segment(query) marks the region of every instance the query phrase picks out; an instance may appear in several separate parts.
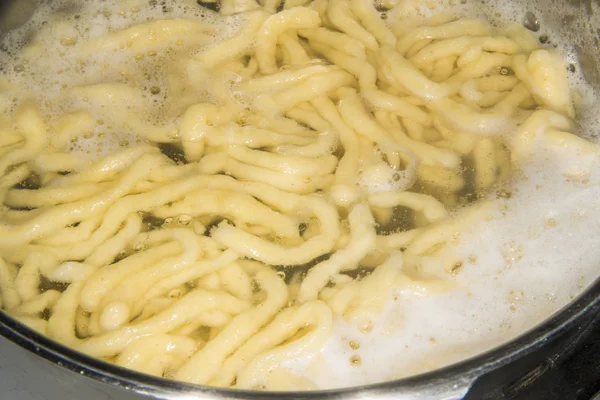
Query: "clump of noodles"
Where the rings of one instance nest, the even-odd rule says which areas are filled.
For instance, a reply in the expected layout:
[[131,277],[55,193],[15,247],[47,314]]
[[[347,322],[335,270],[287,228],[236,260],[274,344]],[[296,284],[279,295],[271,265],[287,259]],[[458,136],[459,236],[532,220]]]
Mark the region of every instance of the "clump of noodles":
[[[19,50],[16,33],[11,58],[2,64],[0,150],[0,296],[2,308],[21,322],[77,350],[135,370],[197,384],[256,389],[315,389],[315,384],[283,367],[286,361],[316,357],[332,333],[335,318],[343,318],[366,334],[372,330],[391,290],[398,287],[421,293],[446,291],[464,261],[459,254],[449,254],[446,247],[458,233],[487,218],[498,207],[494,199],[472,202],[504,188],[511,173],[542,142],[580,154],[596,153],[597,147],[572,134],[574,113],[564,66],[554,51],[541,47],[525,28],[496,29],[479,20],[437,16],[412,25],[405,4],[359,0],[220,1],[220,14],[186,0],[162,7],[137,1],[81,4],[76,11],[56,13],[46,4],[23,30],[37,30],[31,43]],[[583,169],[567,171],[573,178],[586,175]],[[464,205],[466,210],[450,213],[449,209]]]

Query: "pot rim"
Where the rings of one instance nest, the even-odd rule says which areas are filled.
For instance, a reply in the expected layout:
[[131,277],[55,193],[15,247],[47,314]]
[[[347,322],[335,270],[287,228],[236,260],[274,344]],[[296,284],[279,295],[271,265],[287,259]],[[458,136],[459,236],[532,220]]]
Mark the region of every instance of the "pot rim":
[[584,316],[600,314],[600,277],[575,299],[539,324],[509,341],[477,355],[435,370],[404,378],[380,383],[336,389],[298,392],[264,391],[253,391],[210,387],[180,382],[144,374],[117,366],[89,356],[67,347],[31,329],[14,319],[4,312],[0,312],[0,334],[21,347],[59,366],[109,385],[151,396],[155,395],[181,397],[187,395],[202,397],[237,399],[281,399],[294,397],[294,399],[327,398],[331,399],[391,394],[395,397],[402,394],[438,395],[451,393],[462,396],[467,392],[476,379],[491,371],[501,367],[534,351],[579,323]]

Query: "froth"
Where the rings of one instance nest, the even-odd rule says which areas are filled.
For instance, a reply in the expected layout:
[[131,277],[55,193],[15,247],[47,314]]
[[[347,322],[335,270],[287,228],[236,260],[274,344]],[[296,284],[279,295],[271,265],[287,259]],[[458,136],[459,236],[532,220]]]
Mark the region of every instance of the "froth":
[[183,40],[159,51],[142,53],[116,50],[96,51],[92,57],[85,55],[85,43],[113,32],[150,21],[178,18],[195,19],[209,28],[204,45],[220,41],[236,32],[243,23],[243,18],[231,17],[225,21],[215,13],[199,5],[196,1],[184,0],[170,3],[135,0],[74,3],[60,0],[40,5],[33,16],[24,26],[11,32],[2,39],[3,54],[0,58],[0,106],[7,115],[13,113],[21,102],[29,98],[35,98],[47,120],[51,135],[58,127],[63,116],[75,111],[86,110],[93,114],[96,123],[65,150],[91,158],[99,158],[120,147],[140,143],[133,126],[111,120],[111,111],[78,93],[79,88],[99,83],[126,84],[133,92],[131,100],[127,97],[114,99],[124,110],[134,110],[155,128],[167,128],[176,124],[179,112],[177,102],[185,94],[185,88],[176,88],[183,93],[174,93],[172,81],[177,81],[178,74],[187,73],[182,60],[199,46],[192,45],[194,38]]
[[[391,293],[384,312],[376,322],[371,332],[361,332],[345,321],[338,319],[335,324],[335,331],[318,359],[300,364],[289,363],[290,368],[314,381],[322,389],[373,383],[383,380],[398,378],[430,370],[467,358],[505,342],[540,322],[568,303],[597,277],[597,261],[600,257],[600,184],[599,157],[568,153],[557,147],[544,148],[540,146],[539,152],[523,166],[521,176],[510,190],[498,199],[498,209],[490,220],[483,221],[461,234],[457,244],[448,244],[465,262],[459,273],[453,278],[454,288],[446,292],[426,294],[400,288]],[[575,164],[588,171],[587,175],[574,178],[565,174]]]

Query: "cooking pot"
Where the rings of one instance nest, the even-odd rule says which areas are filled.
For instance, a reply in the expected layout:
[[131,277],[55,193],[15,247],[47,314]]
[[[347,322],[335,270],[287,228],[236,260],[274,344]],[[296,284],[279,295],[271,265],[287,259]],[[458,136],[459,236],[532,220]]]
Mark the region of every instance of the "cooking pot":
[[[549,369],[572,351],[574,345],[587,331],[589,326],[600,327],[600,278],[587,288],[582,294],[542,323],[511,341],[470,359],[430,372],[407,378],[372,385],[324,391],[302,392],[258,392],[211,388],[171,381],[120,368],[69,349],[33,331],[0,311],[0,385],[2,398],[8,400],[50,399],[121,400],[150,399],[309,399],[319,398],[334,399],[480,399],[506,399],[534,384]],[[600,91],[600,1],[593,0],[511,0],[526,25],[541,35],[548,31],[570,44],[568,61],[581,71],[586,80],[596,91]],[[42,0],[2,0],[0,4],[0,35],[23,24]],[[592,124],[598,120],[597,104],[589,109],[580,110],[582,124]],[[467,0],[480,2],[491,18],[495,15],[495,1]],[[600,357],[599,353],[589,357]]]

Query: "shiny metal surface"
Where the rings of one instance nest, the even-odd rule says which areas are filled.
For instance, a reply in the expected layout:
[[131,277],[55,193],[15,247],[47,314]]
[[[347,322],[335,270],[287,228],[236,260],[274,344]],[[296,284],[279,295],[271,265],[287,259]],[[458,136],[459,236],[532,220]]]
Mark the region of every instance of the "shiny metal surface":
[[[35,400],[82,399],[86,400],[187,399],[367,399],[371,398],[408,400],[419,399],[462,399],[477,382],[499,368],[531,354],[550,343],[571,334],[600,312],[600,279],[575,300],[542,324],[508,343],[471,359],[422,375],[375,385],[328,391],[291,393],[237,391],[194,386],[161,379],[118,368],[73,351],[33,332],[0,312],[0,366],[0,397],[4,400]],[[550,26],[554,33],[570,43],[574,61],[591,85],[600,91],[600,0],[549,0],[545,1],[509,0],[523,7],[522,16],[531,22],[533,17],[542,21],[540,33]],[[20,25],[27,19],[36,4],[35,0],[0,0],[0,34]],[[583,125],[598,122],[598,107],[583,111]],[[514,385],[527,384],[525,379],[516,379]],[[495,11],[493,2],[489,1],[490,15]]]

